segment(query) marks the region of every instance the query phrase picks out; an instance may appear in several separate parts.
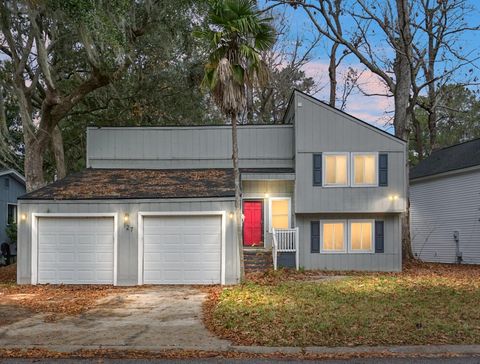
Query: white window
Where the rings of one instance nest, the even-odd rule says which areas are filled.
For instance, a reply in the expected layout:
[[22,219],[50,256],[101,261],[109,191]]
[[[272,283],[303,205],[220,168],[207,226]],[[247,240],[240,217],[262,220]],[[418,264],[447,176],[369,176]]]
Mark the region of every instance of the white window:
[[374,230],[374,224],[373,220],[351,220],[349,223],[350,238],[349,251],[353,253],[369,253],[373,252]]
[[324,186],[348,186],[349,178],[348,173],[349,153],[324,153]]
[[270,232],[273,228],[280,229],[285,229],[290,228],[290,198],[270,198],[270,210],[269,208],[270,214]]
[[328,220],[322,221],[321,228],[321,252],[328,253],[342,253],[346,252],[346,225],[345,221],[339,221]]
[[352,153],[352,186],[376,186],[378,183],[377,153]]

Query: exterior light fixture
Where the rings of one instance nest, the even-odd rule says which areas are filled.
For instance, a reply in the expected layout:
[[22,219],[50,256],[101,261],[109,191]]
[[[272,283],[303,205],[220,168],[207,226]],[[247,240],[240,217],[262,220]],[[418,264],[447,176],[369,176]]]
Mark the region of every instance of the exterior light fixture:
[[133,231],[133,227],[129,225],[129,215],[130,214],[126,213],[124,215],[124,227],[126,230]]
[[267,198],[269,197],[269,194],[267,193],[265,193],[264,197]]
[[393,198],[394,200],[398,200],[399,198],[399,196],[398,195],[394,195]]
[[27,217],[28,216],[24,213],[22,213],[20,217],[21,221],[26,221]]
[[395,201],[399,199],[399,196],[397,195],[389,195],[388,198],[390,201]]
[[232,213],[231,211],[228,216],[229,216],[230,219],[233,219],[234,215],[233,211]]

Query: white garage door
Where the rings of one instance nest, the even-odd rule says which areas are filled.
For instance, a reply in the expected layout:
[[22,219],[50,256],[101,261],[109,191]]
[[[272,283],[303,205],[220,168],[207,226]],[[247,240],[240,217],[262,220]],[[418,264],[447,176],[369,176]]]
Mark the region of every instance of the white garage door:
[[167,216],[156,217],[148,216],[144,217],[144,284],[220,284],[221,276],[221,216],[201,216]]
[[38,223],[38,283],[93,284],[113,284],[114,267],[114,218],[68,218],[62,217],[50,218],[40,217]]

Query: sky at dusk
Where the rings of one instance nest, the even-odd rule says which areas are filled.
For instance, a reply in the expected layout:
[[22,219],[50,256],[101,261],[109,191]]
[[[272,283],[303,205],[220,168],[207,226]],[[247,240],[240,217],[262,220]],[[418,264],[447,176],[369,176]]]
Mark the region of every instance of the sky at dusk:
[[[390,123],[393,112],[393,98],[387,97],[363,95],[359,90],[355,90],[349,97],[345,111],[368,122],[381,127],[388,131],[393,132],[393,128]],[[319,43],[312,52],[312,59],[304,68],[307,75],[313,77],[322,88],[315,96],[323,100],[328,100],[328,52],[331,44],[325,40]],[[292,40],[298,37],[305,39],[306,48],[317,33],[308,17],[300,7],[296,10],[289,6],[276,7],[276,12],[285,12],[288,20],[289,28],[289,36]],[[354,68],[362,73],[359,80],[359,84],[362,90],[369,93],[385,93],[385,87],[375,74],[366,69],[352,54],[346,58],[344,63],[340,67],[338,71],[340,75],[345,74],[349,67]],[[466,33],[461,42],[464,50],[479,58],[480,54],[480,31]],[[465,21],[472,26],[478,26],[480,22],[480,0],[470,0],[469,5],[473,7],[474,11],[469,12]],[[391,55],[391,50],[380,35],[382,33],[377,31],[378,37],[372,44],[378,54],[385,56]],[[258,6],[263,7],[273,5],[273,1],[261,0]],[[354,29],[353,21],[345,20],[344,29]],[[480,76],[479,61],[473,71]],[[457,74],[457,80],[462,80],[462,73]]]

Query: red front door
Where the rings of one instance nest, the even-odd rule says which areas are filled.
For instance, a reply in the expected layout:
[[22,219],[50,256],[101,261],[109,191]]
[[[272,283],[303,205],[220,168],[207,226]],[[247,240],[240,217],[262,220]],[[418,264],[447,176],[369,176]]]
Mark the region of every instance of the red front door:
[[243,212],[244,216],[243,229],[243,242],[245,246],[256,246],[263,245],[263,201],[243,201]]

